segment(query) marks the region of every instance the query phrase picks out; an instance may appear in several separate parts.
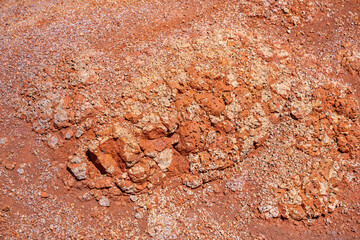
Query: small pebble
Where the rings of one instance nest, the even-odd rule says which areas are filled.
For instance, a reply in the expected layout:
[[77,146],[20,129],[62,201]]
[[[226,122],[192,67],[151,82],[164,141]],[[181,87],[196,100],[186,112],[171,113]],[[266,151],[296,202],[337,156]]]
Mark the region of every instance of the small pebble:
[[48,193],[47,193],[43,191],[43,192],[40,193],[41,198],[48,198],[49,197]]
[[49,147],[51,148],[55,148],[58,144],[58,140],[57,137],[53,136],[47,141],[49,142],[47,142]]
[[76,139],[77,138],[80,138],[84,133],[84,131],[79,128],[77,128],[77,130],[75,134]]
[[21,175],[24,173],[24,169],[23,168],[19,168],[18,170],[17,168],[17,172]]
[[135,195],[131,195],[130,198],[131,201],[134,202],[138,200],[138,197]]
[[13,170],[15,168],[16,164],[17,163],[10,162],[6,162],[5,164],[5,168],[8,170]]
[[110,203],[108,199],[109,198],[107,198],[103,196],[99,201],[99,204],[100,206],[109,207]]
[[72,133],[68,131],[68,132],[65,133],[65,138],[66,140],[70,140],[72,136]]
[[0,144],[4,144],[8,142],[8,139],[5,137],[1,138],[0,139]]

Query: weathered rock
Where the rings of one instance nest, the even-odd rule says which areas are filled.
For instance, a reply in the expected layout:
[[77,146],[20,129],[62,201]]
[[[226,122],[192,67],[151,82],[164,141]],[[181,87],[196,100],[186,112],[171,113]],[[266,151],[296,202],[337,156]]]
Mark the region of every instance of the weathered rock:
[[50,195],[46,192],[42,191],[40,194],[40,197],[43,198],[48,198],[49,196]]
[[145,189],[147,185],[147,182],[140,183],[138,184],[134,183],[129,180],[123,179],[115,179],[115,182],[118,187],[125,193],[130,194],[134,194],[139,192]]
[[227,155],[220,152],[216,153],[218,154],[212,154],[215,156],[211,156],[207,151],[204,151],[200,153],[195,155],[190,155],[189,159],[190,165],[190,169],[193,173],[197,172],[204,173],[215,170],[220,170],[224,169],[233,165],[233,162],[227,158]]
[[145,137],[149,139],[157,139],[166,136],[167,132],[167,128],[164,125],[160,124],[148,124],[142,129]]
[[6,144],[8,141],[9,140],[5,137],[1,138],[0,139],[0,145]]
[[203,183],[203,181],[200,176],[189,174],[188,174],[185,176],[184,183],[187,187],[189,187],[193,189],[200,187]]
[[350,151],[349,145],[347,140],[345,136],[341,135],[336,138],[338,146],[340,152],[346,153]]
[[109,207],[110,206],[110,202],[109,199],[103,196],[99,201],[99,205],[105,207]]
[[272,218],[277,218],[281,215],[280,214],[279,210],[277,206],[267,205],[265,206],[259,206],[258,209],[261,214],[264,214],[267,219]]
[[359,115],[359,108],[353,99],[342,99],[340,98],[336,100],[334,104],[335,109],[338,113],[343,115],[348,118],[352,119],[356,119]]
[[72,131],[67,131],[64,136],[66,140],[70,140],[73,134]]
[[130,199],[132,202],[136,202],[138,199],[139,198],[135,195],[131,195],[130,198]]
[[82,180],[86,179],[87,175],[87,168],[86,163],[72,163],[68,164],[68,170],[74,175],[77,180]]
[[132,166],[140,160],[142,156],[142,153],[139,144],[137,140],[131,132],[131,131],[123,127],[118,126],[114,126],[112,134],[113,138],[117,141],[121,141],[120,146],[117,150],[118,151],[117,153],[126,164],[127,168]]
[[173,161],[175,156],[175,152],[177,152],[172,148],[168,148],[159,153],[154,159],[155,161],[158,165],[161,170],[166,171],[169,166],[170,166]]
[[168,114],[169,115],[165,115],[161,116],[161,118],[163,125],[168,129],[166,130],[170,133],[174,133],[178,128],[180,124],[178,118],[176,116]]
[[84,130],[82,128],[78,127],[76,130],[75,135],[76,138],[80,138],[84,133]]
[[196,95],[196,101],[203,105],[208,113],[209,114],[217,116],[221,115],[221,114],[225,109],[225,104],[222,98],[220,97],[218,97],[211,93],[203,93]]
[[291,218],[297,221],[299,221],[305,218],[305,214],[304,210],[300,207],[296,207],[298,208],[291,208],[290,212],[289,214]]
[[200,126],[198,123],[190,121],[186,121],[179,129],[180,140],[178,144],[175,148],[180,152],[188,153],[193,151],[197,149],[200,144],[201,138],[201,133]]
[[69,126],[68,120],[69,120],[67,112],[65,110],[61,110],[63,111],[60,111],[54,115],[54,123],[55,127],[59,129],[63,128],[67,126]]
[[47,143],[49,147],[54,149],[58,147],[58,138],[55,136],[51,136],[48,141]]
[[144,180],[148,179],[150,172],[150,167],[146,159],[143,159],[137,163],[132,167],[128,170],[131,181],[138,183],[141,182],[146,181]]
[[10,161],[6,161],[5,163],[5,167],[6,169],[11,171],[12,170],[15,168],[16,164],[15,162]]
[[18,168],[17,171],[21,176],[24,172],[24,169],[22,168]]
[[342,66],[354,76],[360,75],[360,51],[355,44],[355,46],[353,46],[349,45],[351,44],[345,44],[344,49],[339,50],[337,53],[338,60],[340,61]]
[[144,139],[140,139],[140,144],[141,148],[145,153],[146,156],[148,153],[159,152],[163,151],[166,148],[168,148],[175,144],[179,142],[179,135],[177,134],[173,134],[170,138],[166,137],[164,137],[152,140]]
[[111,177],[106,177],[108,176],[99,175],[101,176],[98,176],[94,179],[89,181],[88,183],[88,187],[91,189],[97,188],[95,189],[101,189],[110,188],[114,186],[113,182]]
[[110,154],[103,154],[102,152],[98,151],[93,152],[89,151],[88,150],[88,154],[90,158],[90,159],[99,170],[104,174],[109,174],[110,176],[114,176],[120,172],[120,169],[117,162],[116,162]]

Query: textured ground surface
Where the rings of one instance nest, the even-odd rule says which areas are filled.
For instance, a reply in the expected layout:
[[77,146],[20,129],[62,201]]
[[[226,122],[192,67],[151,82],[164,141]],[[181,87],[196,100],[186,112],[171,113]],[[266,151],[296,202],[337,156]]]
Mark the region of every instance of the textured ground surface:
[[360,2],[356,0],[342,1],[274,1],[270,0],[256,1],[99,1],[83,0],[77,1],[4,1],[0,4],[0,172],[0,236],[5,239],[289,239],[356,239],[360,232],[359,180],[360,138],[360,16]]

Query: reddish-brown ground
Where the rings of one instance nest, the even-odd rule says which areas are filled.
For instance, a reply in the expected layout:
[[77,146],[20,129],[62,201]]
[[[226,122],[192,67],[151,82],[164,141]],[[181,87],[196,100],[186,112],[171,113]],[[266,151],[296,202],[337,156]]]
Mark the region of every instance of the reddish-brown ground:
[[50,1],[9,1],[0,2],[0,238],[5,239],[295,239],[357,239],[360,233],[360,158],[360,94],[360,2],[356,0],[338,1],[289,0],[193,1],[120,1],[112,0]]

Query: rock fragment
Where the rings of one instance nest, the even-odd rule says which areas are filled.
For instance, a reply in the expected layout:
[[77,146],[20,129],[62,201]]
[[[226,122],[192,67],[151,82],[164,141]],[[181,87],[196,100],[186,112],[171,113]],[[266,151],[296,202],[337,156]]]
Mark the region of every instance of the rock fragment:
[[15,168],[16,164],[15,162],[8,161],[6,162],[5,163],[5,167],[6,169],[11,171],[12,170]]
[[184,184],[188,187],[192,188],[193,189],[200,187],[203,183],[203,181],[200,176],[189,174],[187,175],[186,176],[184,180]]
[[68,170],[74,175],[77,180],[85,180],[87,176],[87,168],[86,163],[71,163],[69,164],[68,165]]
[[24,172],[24,169],[22,168],[18,168],[17,171],[21,176]]
[[201,139],[201,133],[200,126],[198,123],[190,121],[186,121],[179,129],[180,140],[178,144],[177,146],[176,144],[176,149],[180,152],[188,153],[193,151],[200,145]]
[[99,205],[105,207],[109,207],[110,206],[110,202],[109,199],[104,196],[99,200]]
[[40,194],[40,197],[43,198],[48,198],[49,196],[47,192],[42,191]]
[[65,134],[65,136],[64,136],[66,140],[70,140],[72,136],[72,132],[71,131],[67,131]]
[[58,144],[58,138],[55,136],[51,136],[48,141],[47,143],[49,147],[53,149],[57,148]]
[[161,170],[165,171],[171,164],[173,162],[175,151],[173,148],[168,148],[159,153],[158,156],[154,158],[154,159],[160,168]]
[[5,137],[1,138],[0,139],[0,145],[6,144],[8,141],[9,140]]
[[136,183],[142,182],[146,180],[149,176],[150,172],[150,167],[146,160],[147,159],[144,159],[142,160],[129,169],[129,176],[132,181]]

